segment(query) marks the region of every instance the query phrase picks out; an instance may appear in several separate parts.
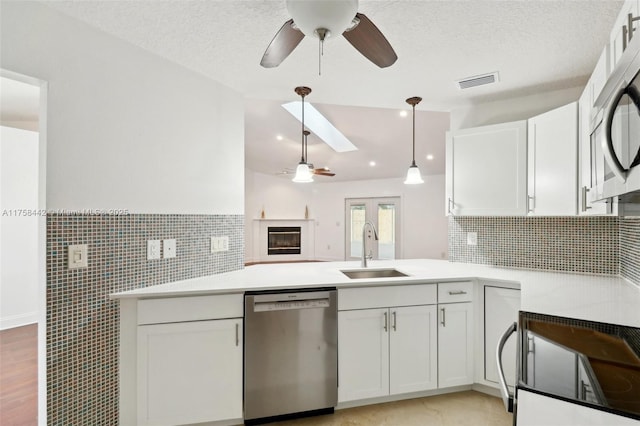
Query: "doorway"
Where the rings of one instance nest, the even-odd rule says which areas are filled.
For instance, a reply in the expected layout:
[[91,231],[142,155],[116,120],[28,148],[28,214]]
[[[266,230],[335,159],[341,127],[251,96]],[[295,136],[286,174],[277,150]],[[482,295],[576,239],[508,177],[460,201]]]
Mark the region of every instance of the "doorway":
[[0,260],[2,272],[0,276],[0,349],[2,353],[0,381],[12,386],[2,386],[3,411],[0,423],[17,424],[46,424],[46,141],[46,104],[47,84],[43,81],[0,68],[1,97],[0,102],[0,122],[2,134],[0,149],[0,183],[1,187],[0,208]]
[[362,258],[363,242],[363,226],[368,221],[375,225],[378,235],[378,241],[370,233],[366,235],[367,241],[367,254],[371,254],[373,259],[388,260],[401,258],[401,252],[400,229],[401,223],[400,205],[401,201],[400,197],[386,197],[382,198],[350,198],[345,200],[345,240],[346,244],[345,251],[345,260],[356,260]]

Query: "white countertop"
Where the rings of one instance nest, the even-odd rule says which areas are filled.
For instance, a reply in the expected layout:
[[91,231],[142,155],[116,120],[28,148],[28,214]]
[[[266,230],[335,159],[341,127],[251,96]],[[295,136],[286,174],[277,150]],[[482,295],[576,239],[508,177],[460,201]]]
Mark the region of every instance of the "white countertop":
[[340,272],[341,269],[360,269],[360,262],[322,262],[267,264],[255,265],[236,271],[175,282],[112,294],[111,298],[143,298],[234,293],[248,291],[278,289],[295,289],[326,286],[341,288],[440,282],[473,279],[478,279],[519,284],[521,289],[521,310],[531,312],[631,326],[640,328],[640,288],[619,276],[592,275],[500,268],[483,265],[450,262],[442,260],[407,259],[388,261],[369,261],[369,269],[387,268],[392,267],[410,276],[397,278],[350,279]]

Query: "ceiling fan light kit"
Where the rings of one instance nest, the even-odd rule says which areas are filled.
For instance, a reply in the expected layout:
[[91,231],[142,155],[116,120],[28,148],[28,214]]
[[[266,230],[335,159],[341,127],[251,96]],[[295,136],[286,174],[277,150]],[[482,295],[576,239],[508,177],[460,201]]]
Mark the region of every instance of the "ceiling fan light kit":
[[403,184],[420,184],[424,183],[420,173],[419,169],[416,164],[415,159],[415,107],[423,98],[417,97],[407,98],[406,102],[412,106],[413,112],[413,126],[412,149],[412,162],[408,170],[406,178]]
[[265,52],[261,61],[261,65],[266,68],[276,67],[289,56],[305,36],[315,37],[319,39],[321,53],[323,44],[326,39],[335,38],[342,34],[352,46],[373,63],[382,68],[390,66],[397,60],[397,56],[390,44],[379,29],[364,14],[358,13],[358,0],[287,0],[286,4],[288,12],[292,19],[287,20],[271,41]]

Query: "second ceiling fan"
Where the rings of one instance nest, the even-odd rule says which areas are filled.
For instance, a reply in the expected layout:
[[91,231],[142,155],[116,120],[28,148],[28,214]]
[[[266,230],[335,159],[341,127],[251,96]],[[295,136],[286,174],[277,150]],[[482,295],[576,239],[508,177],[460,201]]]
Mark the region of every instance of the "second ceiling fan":
[[358,0],[334,0],[330,1],[314,0],[286,0],[286,6],[291,17],[279,30],[267,48],[261,60],[261,65],[266,68],[276,67],[286,59],[302,40],[306,36],[316,36],[319,40],[321,49],[326,38],[342,34],[352,46],[373,63],[382,68],[392,65],[397,59],[397,55],[385,37],[375,25],[364,14],[358,13]]

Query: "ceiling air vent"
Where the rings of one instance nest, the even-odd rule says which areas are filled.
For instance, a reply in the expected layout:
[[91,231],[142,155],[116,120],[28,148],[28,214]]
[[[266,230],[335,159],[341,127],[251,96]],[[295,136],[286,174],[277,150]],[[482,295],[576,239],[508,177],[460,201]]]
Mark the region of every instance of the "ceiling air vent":
[[491,73],[470,77],[457,81],[458,85],[460,89],[466,89],[483,85],[492,84],[499,81],[498,72]]

